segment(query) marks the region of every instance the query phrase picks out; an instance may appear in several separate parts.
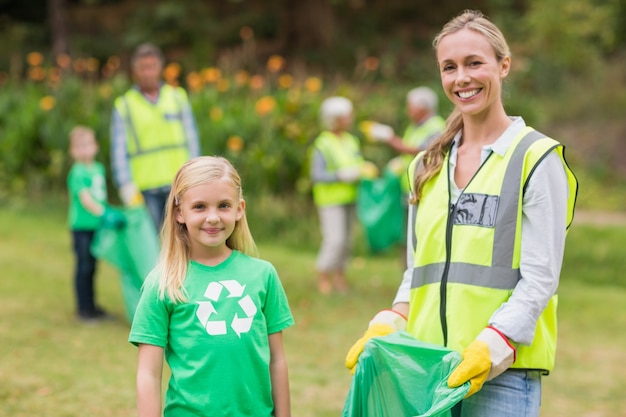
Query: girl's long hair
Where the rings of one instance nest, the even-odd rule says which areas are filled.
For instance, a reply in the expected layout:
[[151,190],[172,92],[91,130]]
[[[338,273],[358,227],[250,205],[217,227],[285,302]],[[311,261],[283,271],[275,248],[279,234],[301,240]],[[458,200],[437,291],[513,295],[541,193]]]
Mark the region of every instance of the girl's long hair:
[[[191,246],[186,224],[180,224],[176,219],[176,214],[184,193],[190,188],[206,182],[218,181],[225,181],[236,189],[240,200],[244,200],[240,176],[230,162],[223,157],[211,156],[202,156],[193,159],[184,164],[177,173],[173,181],[171,190],[166,204],[164,222],[161,232],[161,238],[162,246],[160,256],[155,271],[159,277],[159,294],[161,298],[167,296],[174,302],[186,301],[186,296],[183,291],[183,285],[187,272],[187,268],[191,258]],[[244,210],[241,218],[237,221],[233,232],[226,242],[228,247],[251,256],[258,256],[257,248],[249,228]]]
[[[447,118],[445,130],[426,150],[423,157],[423,168],[415,174],[413,193],[410,200],[410,204],[418,204],[423,186],[441,170],[445,156],[455,136],[463,127],[463,119],[460,111],[456,107]],[[442,39],[446,36],[464,29],[469,29],[483,35],[491,44],[495,52],[496,58],[499,62],[505,57],[510,55],[510,50],[504,37],[498,27],[477,10],[466,10],[447,23],[433,40],[433,47],[436,51]]]

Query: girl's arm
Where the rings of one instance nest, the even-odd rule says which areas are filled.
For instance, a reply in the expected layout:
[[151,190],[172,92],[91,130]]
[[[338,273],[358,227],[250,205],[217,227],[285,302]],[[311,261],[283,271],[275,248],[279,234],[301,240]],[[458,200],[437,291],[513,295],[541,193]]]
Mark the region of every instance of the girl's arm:
[[291,417],[290,400],[290,396],[287,364],[284,351],[282,336],[282,332],[277,332],[269,335],[270,357],[270,375],[272,387],[272,396],[274,404],[274,417]]
[[84,208],[94,215],[96,216],[100,216],[104,213],[105,207],[96,201],[94,199],[90,193],[86,188],[80,191],[78,196],[80,201]]
[[136,382],[137,402],[138,417],[161,417],[162,413],[161,404],[161,383],[163,363],[163,348],[157,346],[146,344],[139,344],[138,349],[138,366]]

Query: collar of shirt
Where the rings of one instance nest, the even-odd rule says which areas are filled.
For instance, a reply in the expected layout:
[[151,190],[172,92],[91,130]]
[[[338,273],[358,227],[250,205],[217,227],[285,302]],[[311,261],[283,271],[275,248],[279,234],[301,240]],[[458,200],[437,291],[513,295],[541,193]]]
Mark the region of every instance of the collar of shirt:
[[[502,156],[504,155],[520,131],[526,127],[526,124],[522,117],[517,116],[515,117],[510,117],[512,122],[496,141],[491,144],[482,147],[481,158],[481,163],[484,162],[491,152],[495,153]],[[456,168],[458,141],[459,143],[462,133],[461,129],[455,136],[452,142],[449,155],[450,175],[449,180],[450,184],[452,201],[456,201],[462,190],[457,187],[454,178],[455,166]]]

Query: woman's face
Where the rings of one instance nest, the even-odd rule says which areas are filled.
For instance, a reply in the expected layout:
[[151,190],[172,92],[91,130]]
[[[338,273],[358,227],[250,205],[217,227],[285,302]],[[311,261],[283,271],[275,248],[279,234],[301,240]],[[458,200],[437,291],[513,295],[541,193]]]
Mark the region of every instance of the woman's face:
[[447,35],[441,39],[437,49],[437,59],[439,66],[443,88],[447,96],[455,106],[459,108],[463,114],[474,116],[487,114],[494,106],[494,104],[501,105],[501,89],[502,81],[508,74],[510,67],[510,56],[498,61],[493,47],[486,37],[475,31],[468,29],[463,29],[457,32]]

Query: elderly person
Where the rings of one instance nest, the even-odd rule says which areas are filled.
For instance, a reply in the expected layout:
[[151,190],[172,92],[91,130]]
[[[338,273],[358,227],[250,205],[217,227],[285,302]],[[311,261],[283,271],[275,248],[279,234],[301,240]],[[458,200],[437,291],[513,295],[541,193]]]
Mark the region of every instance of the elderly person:
[[320,117],[323,130],[315,140],[311,150],[311,168],[310,173],[313,184],[313,198],[319,214],[322,239],[316,263],[318,274],[318,291],[323,294],[328,294],[334,290],[345,292],[348,288],[345,271],[351,250],[351,236],[356,218],[357,187],[364,159],[361,154],[360,144],[357,138],[348,132],[353,123],[353,107],[351,101],[343,97],[329,97],[321,104]]

